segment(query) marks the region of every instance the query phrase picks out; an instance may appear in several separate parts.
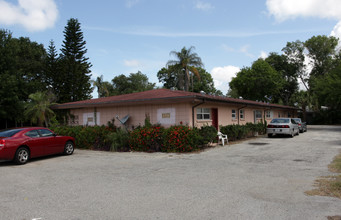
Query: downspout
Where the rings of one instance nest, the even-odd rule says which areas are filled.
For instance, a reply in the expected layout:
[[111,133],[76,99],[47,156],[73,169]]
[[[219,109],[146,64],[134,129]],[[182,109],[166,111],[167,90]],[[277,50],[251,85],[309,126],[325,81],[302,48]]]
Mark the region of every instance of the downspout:
[[94,107],[94,116],[95,126],[97,126],[97,109],[98,108]]
[[[266,116],[265,112],[267,111],[271,111],[271,106],[269,109],[265,109],[264,112],[264,117],[263,115],[264,120],[264,124],[266,121]],[[271,115],[270,116],[271,118]]]
[[268,109],[265,109],[264,112],[263,119],[264,119],[263,123],[267,122],[266,121],[266,111],[268,111]]
[[205,99],[203,99],[202,102],[199,103],[193,106],[192,107],[192,128],[194,128],[194,120],[195,116],[194,118],[195,113],[194,115],[194,109],[200,105],[204,104],[205,103]]
[[240,108],[238,108],[238,126],[240,123],[240,110],[247,107],[247,105],[244,106]]

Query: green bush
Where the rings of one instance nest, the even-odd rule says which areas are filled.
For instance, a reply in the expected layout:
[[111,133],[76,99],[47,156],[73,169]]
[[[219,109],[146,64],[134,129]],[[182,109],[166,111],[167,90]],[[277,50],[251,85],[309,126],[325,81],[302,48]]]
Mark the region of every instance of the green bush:
[[60,126],[58,127],[52,127],[51,130],[52,130],[57,134],[65,136],[71,136],[75,138],[76,146],[78,148],[86,149],[103,150],[109,150],[111,146],[111,142],[107,137],[109,133],[111,133],[115,132],[115,130],[111,128],[103,126],[92,126],[94,127],[88,126]]
[[115,131],[117,132],[110,133],[108,134],[107,139],[111,144],[110,151],[114,151],[125,152],[130,150],[129,143],[130,134],[128,133],[126,129],[125,129],[120,128]]
[[131,150],[136,151],[152,152],[161,151],[162,145],[162,140],[163,128],[159,126],[143,126],[145,127],[141,127],[137,128],[130,133],[129,144]]
[[188,126],[178,125],[177,126],[173,126],[165,130],[163,136],[163,142],[162,151],[165,152],[191,152],[199,149],[198,147],[201,141],[201,137],[199,133],[199,129],[194,128],[194,129],[189,128]]
[[[56,134],[67,136],[71,136],[75,138],[77,148],[90,149],[96,150],[127,151],[131,150],[134,151],[155,152],[159,151],[166,152],[190,152],[200,150],[201,145],[204,149],[209,142],[216,141],[217,135],[217,130],[212,126],[204,126],[199,129],[181,125],[173,126],[167,129],[165,129],[159,125],[151,125],[149,122],[143,127],[139,127],[129,133],[123,129],[118,129],[114,126],[57,126],[51,128]],[[257,124],[249,123],[245,125],[233,125],[221,126],[220,131],[224,134],[226,134],[231,141],[243,139],[249,136],[253,136],[255,131],[263,135],[266,131],[266,122]]]
[[204,125],[206,126],[201,127],[199,131],[200,137],[202,138],[201,143],[202,144],[208,144],[210,142],[216,142],[217,140],[217,129],[215,127],[211,126]]
[[243,125],[238,125],[234,124],[232,125],[222,126],[220,129],[220,130],[222,133],[227,135],[229,140],[234,141],[234,140],[238,140],[246,137],[248,131],[247,127]]
[[255,124],[251,123],[247,123],[244,125],[233,124],[233,125],[222,126],[220,127],[220,131],[224,134],[226,134],[231,141],[238,140],[253,136],[255,132],[258,132],[258,134],[265,134],[266,132],[266,128],[267,124],[262,122]]

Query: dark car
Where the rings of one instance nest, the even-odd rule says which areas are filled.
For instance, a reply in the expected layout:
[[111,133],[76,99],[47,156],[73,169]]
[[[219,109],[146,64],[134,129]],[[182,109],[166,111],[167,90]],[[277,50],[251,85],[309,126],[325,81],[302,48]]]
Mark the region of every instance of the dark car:
[[307,127],[306,122],[302,122],[301,118],[293,118],[296,122],[297,123],[298,123],[300,133],[306,132],[307,131]]
[[27,127],[25,128],[17,128],[4,130],[0,131],[0,160],[12,160],[18,164],[25,164],[28,160],[32,158],[56,154],[63,154],[70,155],[74,152],[75,142],[74,138],[69,136],[59,136],[50,130],[46,128],[40,127]]

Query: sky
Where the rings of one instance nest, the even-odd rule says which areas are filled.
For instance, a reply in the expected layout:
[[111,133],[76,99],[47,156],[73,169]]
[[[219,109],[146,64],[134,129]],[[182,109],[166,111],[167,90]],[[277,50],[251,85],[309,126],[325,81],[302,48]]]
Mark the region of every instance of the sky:
[[[170,55],[170,51],[179,51],[184,47],[195,46],[195,51],[203,61],[205,69],[212,75],[216,88],[226,94],[228,90],[228,83],[241,68],[251,66],[253,62],[259,58],[266,58],[270,52],[282,53],[282,48],[289,42],[298,40],[303,41],[317,35],[323,35],[341,37],[341,0],[335,0],[98,0],[94,1],[86,0],[0,0],[0,28],[10,30],[14,37],[29,37],[31,41],[41,43],[47,48],[51,40],[55,41],[56,49],[60,49],[64,39],[63,32],[68,20],[73,17],[79,20],[86,44],[87,56],[92,65],[91,69],[92,79],[102,75],[105,81],[109,81],[121,74],[128,75],[139,71],[148,76],[149,80],[158,86],[162,87],[157,78],[157,72],[166,65],[167,61],[176,59]],[[92,95],[97,98],[97,91]]]

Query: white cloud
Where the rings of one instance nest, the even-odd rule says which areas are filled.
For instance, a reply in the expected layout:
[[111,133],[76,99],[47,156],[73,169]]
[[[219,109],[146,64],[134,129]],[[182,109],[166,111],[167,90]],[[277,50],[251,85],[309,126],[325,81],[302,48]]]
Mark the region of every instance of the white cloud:
[[330,35],[338,38],[341,39],[341,21],[339,21],[335,26]]
[[224,37],[233,38],[239,38],[259,36],[279,35],[288,34],[297,34],[302,33],[323,31],[319,29],[304,29],[296,30],[262,31],[258,32],[248,31],[244,32],[229,30],[221,30],[202,32],[179,32],[175,30],[170,30],[164,27],[156,26],[132,26],[121,28],[122,29],[115,28],[88,26],[84,26],[84,29],[88,30],[92,30],[104,32],[116,33],[128,35],[141,36],[164,37],[174,38],[176,37],[180,38],[191,37],[203,37],[201,38],[210,37],[214,37],[219,38],[217,37],[226,38]]
[[9,25],[14,25],[19,24],[23,26],[30,31],[39,31],[43,30],[47,28],[53,27],[58,17],[58,10],[54,0],[19,0],[17,5],[7,2],[3,0],[0,0],[0,24]]
[[230,66],[219,67],[215,67],[211,70],[211,74],[214,81],[215,87],[223,92],[223,94],[226,94],[229,88],[229,83],[232,79],[232,77],[235,77],[237,72],[241,71],[239,67],[228,65]]
[[137,4],[138,4],[140,0],[126,0],[126,6],[127,8],[131,8]]
[[198,1],[197,3],[196,1],[195,8],[200,10],[207,11],[209,10],[214,9],[214,5],[213,7],[210,3],[201,2],[203,1]]
[[334,19],[341,20],[341,7],[340,0],[267,0],[266,5],[268,9],[270,15],[273,15],[278,21],[282,21],[290,19],[294,19],[297,17],[311,17],[330,18]]
[[141,62],[137,60],[124,60],[124,65],[128,67],[139,67],[141,64]]
[[269,56],[268,55],[265,51],[261,51],[259,58],[265,59]]
[[228,52],[235,52],[245,54],[243,55],[247,56],[251,58],[252,58],[256,57],[251,53],[249,51],[250,45],[244,45],[239,48],[240,49],[235,49],[230,47],[227,45],[223,44],[222,46],[223,50],[227,51]]
[[339,39],[339,42],[337,46],[337,50],[341,51],[341,21],[339,21],[334,27],[334,28],[331,33],[330,35],[335,37]]
[[249,52],[250,45],[245,45],[241,47],[239,51],[246,55],[247,56],[251,58],[252,58],[255,56]]

